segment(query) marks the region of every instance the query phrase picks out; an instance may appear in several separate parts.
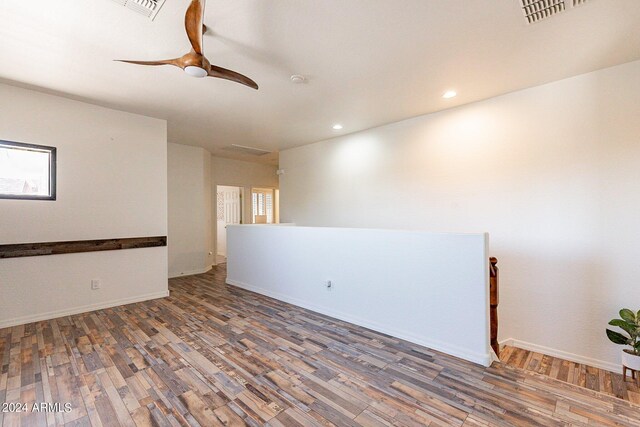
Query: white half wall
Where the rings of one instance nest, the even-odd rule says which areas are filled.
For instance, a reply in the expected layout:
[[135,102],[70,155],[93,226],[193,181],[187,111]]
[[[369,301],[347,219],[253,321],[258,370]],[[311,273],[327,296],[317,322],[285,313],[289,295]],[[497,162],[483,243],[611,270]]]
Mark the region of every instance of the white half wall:
[[578,360],[589,360],[603,368],[620,365],[620,347],[609,342],[604,333],[608,321],[623,307],[640,309],[640,263],[638,259],[640,228],[640,60],[488,100],[281,152],[280,161],[281,219],[307,226],[390,228],[461,232],[484,230],[491,234],[491,255],[498,257],[501,275],[500,338],[557,351]]
[[[0,200],[0,244],[154,236],[167,236],[167,149],[165,121],[113,110],[21,88],[0,84],[0,139],[57,147],[57,201]],[[9,259],[0,259],[0,327],[168,295],[167,270],[167,249],[162,247],[102,252]],[[90,290],[91,279],[101,279],[102,289]]]
[[[487,366],[491,363],[489,342],[488,285],[488,237],[484,234],[451,234],[382,230],[261,225],[228,225],[227,230],[228,248],[227,283],[253,291],[318,312],[422,345]],[[333,286],[327,288],[329,279]]]
[[212,223],[214,219],[212,215],[211,168],[211,156],[208,151],[200,147],[168,143],[168,237],[169,277],[202,273],[208,271],[213,263]]

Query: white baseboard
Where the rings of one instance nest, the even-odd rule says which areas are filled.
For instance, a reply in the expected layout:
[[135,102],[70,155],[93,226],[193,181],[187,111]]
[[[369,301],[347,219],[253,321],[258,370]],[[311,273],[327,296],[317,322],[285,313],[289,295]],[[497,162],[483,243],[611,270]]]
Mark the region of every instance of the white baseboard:
[[187,276],[201,274],[205,273],[209,271],[213,268],[213,264],[204,268],[200,269],[191,270],[177,273],[169,273],[169,278],[174,278]]
[[234,286],[254,292],[328,316],[360,326],[364,327],[401,339],[475,363],[485,366],[490,366],[492,362],[492,358],[490,353],[482,354],[469,352],[465,349],[445,343],[426,339],[407,332],[395,329],[382,324],[320,306],[292,297],[238,281],[227,278],[226,283]]
[[556,349],[532,343],[527,342],[512,338],[511,338],[500,341],[500,345],[506,345],[526,350],[544,354],[550,356],[570,361],[617,373],[621,373],[622,371],[621,364],[617,364],[588,357],[579,355]]
[[11,319],[0,320],[0,328],[6,328],[40,321],[49,320],[61,317],[83,313],[123,305],[162,298],[169,296],[168,289],[164,291],[115,300],[99,303],[92,304],[59,310]]

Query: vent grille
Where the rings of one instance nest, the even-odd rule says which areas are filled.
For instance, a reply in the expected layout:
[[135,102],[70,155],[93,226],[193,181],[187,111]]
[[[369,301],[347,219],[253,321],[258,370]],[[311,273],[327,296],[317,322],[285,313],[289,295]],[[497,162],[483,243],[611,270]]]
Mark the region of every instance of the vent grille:
[[[521,0],[523,11],[526,19],[529,24],[545,19],[553,15],[563,12],[565,9],[565,0]],[[579,1],[585,1],[583,0],[573,0],[574,2]]]
[[152,20],[154,19],[166,0],[111,0],[137,13],[147,17]]
[[260,156],[265,155],[272,152],[267,150],[257,148],[249,147],[241,145],[235,144],[230,145],[232,146],[223,147],[222,150],[233,152],[245,154],[256,156]]
[[531,24],[545,19],[551,16],[564,12],[566,8],[570,7],[573,8],[587,3],[591,0],[520,0],[525,18],[528,24]]

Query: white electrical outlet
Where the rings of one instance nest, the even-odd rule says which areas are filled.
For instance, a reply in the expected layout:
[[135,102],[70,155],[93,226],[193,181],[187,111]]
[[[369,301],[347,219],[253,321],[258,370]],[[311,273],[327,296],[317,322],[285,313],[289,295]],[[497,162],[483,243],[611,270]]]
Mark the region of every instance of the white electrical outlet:
[[101,288],[101,283],[99,279],[95,279],[91,280],[91,289],[93,290],[97,290]]

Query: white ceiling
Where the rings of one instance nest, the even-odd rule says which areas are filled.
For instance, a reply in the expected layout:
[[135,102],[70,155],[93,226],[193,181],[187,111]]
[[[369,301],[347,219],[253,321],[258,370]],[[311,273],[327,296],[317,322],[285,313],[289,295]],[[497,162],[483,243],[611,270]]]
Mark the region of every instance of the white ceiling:
[[[301,145],[525,88],[640,58],[640,0],[593,0],[540,23],[526,25],[518,0],[208,0],[204,21],[214,32],[205,36],[205,54],[214,64],[246,74],[260,84],[259,92],[225,80],[190,78],[175,67],[143,67],[111,61],[115,59],[155,60],[178,57],[190,49],[183,27],[183,16],[189,0],[167,0],[154,22],[109,0],[67,0],[47,1],[1,0],[0,5],[0,80],[132,112],[167,119],[170,142],[203,146],[218,155],[227,155],[220,147],[236,144],[276,150]],[[302,74],[308,77],[308,83],[297,86],[289,81],[290,74]],[[442,92],[453,87],[460,95],[450,100],[441,99]],[[340,132],[331,129],[337,121],[345,126]],[[274,161],[278,157],[269,155],[261,160]]]

